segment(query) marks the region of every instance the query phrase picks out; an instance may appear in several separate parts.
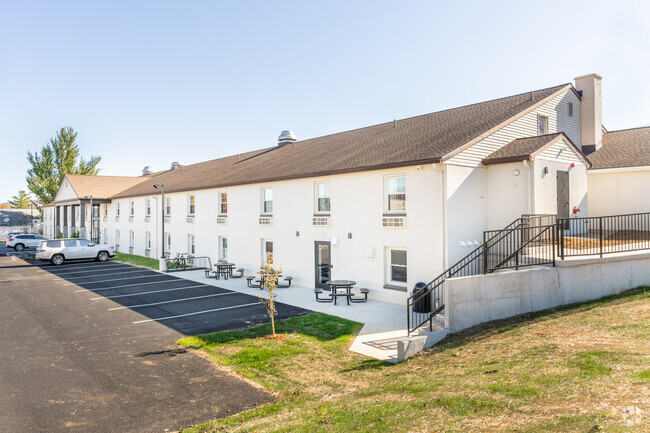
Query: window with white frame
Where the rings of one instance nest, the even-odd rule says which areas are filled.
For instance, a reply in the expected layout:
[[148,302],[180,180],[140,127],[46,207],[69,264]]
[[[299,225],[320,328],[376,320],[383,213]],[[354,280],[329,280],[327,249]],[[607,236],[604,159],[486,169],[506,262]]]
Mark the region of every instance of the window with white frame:
[[145,231],[145,249],[147,250],[151,250],[151,233],[147,231],[146,233]]
[[135,202],[136,201],[132,200],[129,203],[129,214],[131,217],[134,216],[135,212]]
[[228,211],[227,204],[227,193],[225,192],[220,192],[219,195],[219,215],[224,216],[226,216]]
[[272,214],[273,210],[273,192],[272,188],[268,187],[261,188],[261,194],[262,204],[261,208],[262,214]]
[[568,117],[573,117],[573,104],[574,103],[570,102],[568,104]]
[[135,235],[133,230],[129,231],[129,246],[130,248],[134,248]]
[[387,249],[387,262],[388,268],[387,283],[404,286],[407,282],[407,251],[402,248],[393,248],[391,247]]
[[385,178],[385,211],[388,213],[405,213],[406,209],[406,178],[403,174],[398,176],[389,176]]
[[188,254],[193,255],[195,254],[195,236],[191,234],[188,234]]
[[165,216],[170,216],[171,214],[171,198],[169,197],[166,198],[165,209]]
[[145,216],[149,217],[150,215],[151,217],[151,200],[149,199],[145,199]]
[[108,215],[108,209],[109,205],[107,204],[105,204],[104,207],[104,216],[107,217]]
[[168,255],[171,254],[171,237],[170,233],[165,233],[164,238],[165,236],[166,248],[166,252]]
[[544,116],[538,115],[538,135],[545,135],[549,133],[548,124],[548,117]]
[[115,215],[119,217],[120,215],[120,202],[117,202],[116,205],[116,211]]
[[117,229],[115,231],[115,245],[118,246],[120,245],[120,231],[121,230]]
[[228,241],[226,237],[219,237],[219,258],[225,260],[229,259],[228,258]]
[[316,213],[330,213],[330,182],[318,182],[315,184],[316,208]]
[[271,240],[267,240],[263,239],[262,242],[262,262],[263,266],[266,263],[269,252],[271,255],[274,251],[273,245],[273,241]]
[[188,195],[188,215],[190,216],[194,216],[195,214],[195,196],[193,195]]

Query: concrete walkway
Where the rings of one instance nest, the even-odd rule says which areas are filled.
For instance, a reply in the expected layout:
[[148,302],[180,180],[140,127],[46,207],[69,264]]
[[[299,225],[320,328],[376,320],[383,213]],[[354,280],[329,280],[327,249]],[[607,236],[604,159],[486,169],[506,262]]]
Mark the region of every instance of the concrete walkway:
[[[342,298],[336,306],[332,303],[319,303],[315,301],[314,289],[293,284],[288,288],[277,289],[277,301],[287,304],[363,323],[363,327],[349,350],[377,359],[392,362],[397,362],[397,341],[407,337],[406,322],[406,310],[404,306],[372,300],[372,291],[366,303],[355,303],[348,306]],[[206,278],[203,270],[174,272],[174,276],[243,293],[250,294],[261,293],[260,289],[249,288],[245,278],[233,279],[226,280],[222,279]]]

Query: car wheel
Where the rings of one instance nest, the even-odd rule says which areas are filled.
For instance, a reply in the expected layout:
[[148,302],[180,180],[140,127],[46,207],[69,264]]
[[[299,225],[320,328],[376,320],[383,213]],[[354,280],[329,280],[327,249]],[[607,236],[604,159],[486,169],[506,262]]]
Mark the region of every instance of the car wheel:
[[23,250],[25,248],[23,244],[22,244],[19,243],[14,246],[14,250],[19,252]]
[[97,258],[99,261],[104,262],[108,260],[109,259],[109,255],[106,251],[102,251],[98,254]]
[[58,266],[64,263],[64,259],[63,255],[57,254],[51,258],[51,263]]

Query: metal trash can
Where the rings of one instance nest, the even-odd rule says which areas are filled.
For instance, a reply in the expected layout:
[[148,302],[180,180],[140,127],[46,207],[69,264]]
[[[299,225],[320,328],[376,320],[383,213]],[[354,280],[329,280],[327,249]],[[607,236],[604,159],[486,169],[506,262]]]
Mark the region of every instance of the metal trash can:
[[[419,297],[414,299],[413,312],[420,313],[427,313],[431,312],[431,293],[429,292]],[[422,292],[426,290],[427,284],[423,282],[417,282],[414,287],[412,295],[416,296]]]

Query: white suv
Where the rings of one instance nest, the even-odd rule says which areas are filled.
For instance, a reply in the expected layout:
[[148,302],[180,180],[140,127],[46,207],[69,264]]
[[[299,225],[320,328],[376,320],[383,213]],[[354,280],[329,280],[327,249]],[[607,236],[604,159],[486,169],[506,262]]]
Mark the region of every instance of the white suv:
[[36,251],[36,260],[48,260],[55,265],[61,265],[67,260],[95,259],[99,261],[106,261],[115,255],[115,251],[114,247],[107,244],[96,244],[86,239],[69,239],[43,240]]
[[13,248],[14,250],[19,252],[26,248],[35,248],[39,246],[41,242],[47,238],[37,234],[24,234],[11,234],[7,237],[6,246],[8,248]]

